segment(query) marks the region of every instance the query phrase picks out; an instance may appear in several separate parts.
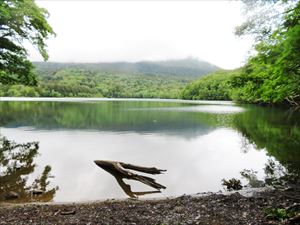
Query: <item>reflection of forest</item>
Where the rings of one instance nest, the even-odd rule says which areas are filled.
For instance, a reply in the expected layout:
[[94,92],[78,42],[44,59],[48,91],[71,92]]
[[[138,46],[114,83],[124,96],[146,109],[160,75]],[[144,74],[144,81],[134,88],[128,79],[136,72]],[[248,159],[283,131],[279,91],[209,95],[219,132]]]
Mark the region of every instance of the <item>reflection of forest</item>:
[[[283,166],[279,163],[271,156],[265,165],[264,170],[264,176],[260,180],[257,175],[257,171],[250,169],[245,169],[240,172],[241,178],[246,181],[246,185],[244,187],[258,188],[267,186],[271,186],[276,188],[291,187],[299,187],[299,173],[295,173],[295,169],[288,169]],[[224,179],[222,181],[222,185],[228,190],[239,190],[243,188],[239,179],[233,178],[228,180]]]
[[286,168],[291,172],[299,174],[300,172],[300,112],[273,108],[254,107],[250,107],[244,113],[238,114],[233,119],[231,126],[236,129],[246,138],[248,142],[256,146],[257,149],[265,149],[269,155],[274,157]]
[[32,142],[24,144],[17,144],[13,142],[8,140],[4,137],[0,137],[0,202],[38,202],[36,201],[45,202],[52,201],[55,195],[57,188],[49,189],[49,178],[51,167],[46,165],[43,171],[39,178],[35,179],[30,185],[28,182],[29,174],[33,173],[36,166],[34,163],[34,158],[38,155],[39,146],[37,142]]
[[189,116],[179,111],[169,111],[163,110],[167,107],[185,107],[190,105],[179,103],[145,102],[132,102],[120,101],[118,102],[99,102],[95,103],[69,102],[0,102],[0,126],[9,127],[30,126],[39,129],[77,129],[118,132],[136,132],[140,133],[157,132],[169,135],[177,135],[183,137],[193,137],[205,134],[215,129],[211,126],[215,124],[215,120],[210,113],[189,113]]
[[30,126],[36,129],[82,129],[103,131],[118,132],[161,133],[167,135],[175,135],[179,137],[190,138],[197,137],[215,130],[220,127],[230,128],[237,131],[244,136],[246,145],[244,150],[247,149],[247,143],[255,146],[257,150],[262,149],[267,151],[269,155],[274,157],[286,168],[299,174],[300,168],[300,112],[283,109],[252,106],[241,106],[246,110],[243,112],[230,114],[195,112],[175,110],[179,107],[183,107],[196,106],[189,104],[185,104],[177,102],[159,102],[141,101],[137,102],[129,101],[118,101],[106,102],[101,102],[4,102],[0,102],[0,126],[9,127]]

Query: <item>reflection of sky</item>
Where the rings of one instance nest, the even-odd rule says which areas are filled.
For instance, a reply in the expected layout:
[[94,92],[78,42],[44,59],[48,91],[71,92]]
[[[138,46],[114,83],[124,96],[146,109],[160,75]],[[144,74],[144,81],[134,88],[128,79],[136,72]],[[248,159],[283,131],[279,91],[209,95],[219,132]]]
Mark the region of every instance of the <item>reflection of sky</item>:
[[[58,185],[59,189],[54,201],[79,201],[126,197],[112,176],[99,168],[92,161],[97,160],[116,160],[144,166],[154,166],[168,170],[165,174],[156,176],[157,182],[168,187],[160,194],[152,195],[148,197],[161,197],[179,195],[184,193],[189,194],[206,191],[216,191],[221,189],[220,182],[222,178],[240,177],[239,172],[244,169],[253,169],[262,172],[263,167],[267,160],[266,151],[256,151],[252,145],[247,153],[241,153],[244,138],[238,133],[230,129],[217,129],[207,134],[191,139],[184,139],[159,133],[143,135],[135,133],[96,132],[76,130],[68,131],[64,130],[58,131],[50,131],[28,130],[24,128],[1,128],[1,134],[17,142],[40,141],[40,154],[36,160],[38,167],[37,173],[47,164],[52,166],[51,174],[55,175],[52,185]],[[152,190],[144,185],[133,182],[133,191]]]
[[244,111],[245,110],[241,107],[226,105],[199,105],[197,106],[177,107],[171,107],[151,108],[134,108],[136,109],[131,108],[130,110],[152,111],[162,111],[189,112],[197,112],[219,114],[226,114],[239,113]]

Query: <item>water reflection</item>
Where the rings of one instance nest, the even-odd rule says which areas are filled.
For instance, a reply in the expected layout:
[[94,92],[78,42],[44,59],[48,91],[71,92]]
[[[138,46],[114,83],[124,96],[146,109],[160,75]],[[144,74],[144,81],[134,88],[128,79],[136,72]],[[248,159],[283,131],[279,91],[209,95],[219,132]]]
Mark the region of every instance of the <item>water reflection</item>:
[[[189,116],[185,115],[181,108],[185,108],[189,109],[190,105],[177,102],[166,103],[160,102],[133,102],[117,101],[115,102],[95,102],[97,103],[78,102],[0,102],[0,126],[5,127],[29,127],[40,130],[74,129],[81,130],[88,130],[122,132],[153,133],[160,133],[168,135],[173,135],[190,138],[206,134],[216,129],[216,122],[221,122],[225,116],[221,114],[215,115],[207,112],[200,115],[198,111],[187,111]],[[218,106],[222,108],[236,108],[233,106]]]
[[293,187],[299,188],[300,181],[298,172],[292,169],[292,171],[288,169],[281,164],[274,158],[270,157],[265,165],[264,170],[264,176],[261,178],[258,177],[258,171],[251,169],[243,169],[240,173],[242,180],[246,181],[245,185],[243,186],[241,180],[237,178],[232,178],[228,180],[224,179],[223,178],[221,182],[224,187],[229,191],[234,190],[240,190],[244,187],[259,188],[269,186],[276,188],[280,188]]
[[299,174],[295,171],[291,171],[286,168],[273,158],[269,158],[267,164],[266,162],[264,170],[265,174],[265,175],[263,179],[258,179],[257,175],[257,171],[246,169],[244,169],[241,173],[242,178],[244,178],[247,182],[247,186],[254,188],[262,187],[266,186],[279,187],[295,186],[299,185]]
[[34,172],[35,166],[36,166],[33,161],[38,154],[39,146],[37,142],[32,142],[24,144],[17,144],[13,142],[8,140],[4,137],[0,137],[0,202],[12,202],[16,203],[27,202],[45,202],[52,201],[55,195],[57,188],[48,188],[49,184],[49,179],[51,168],[49,165],[45,166],[45,167],[41,175],[32,182],[30,184],[28,181],[29,175]]
[[[259,186],[261,181],[265,182],[265,178],[272,180],[272,177],[267,175],[272,167],[268,160],[272,159],[285,170],[300,173],[300,111],[291,111],[283,109],[229,104],[196,105],[198,103],[166,102],[143,101],[135,102],[120,101],[68,102],[65,98],[64,102],[8,102],[0,102],[0,119],[1,133],[10,138],[18,141],[39,140],[41,147],[41,155],[36,157],[37,165],[50,164],[57,176],[55,181],[60,187],[55,196],[55,201],[82,201],[99,199],[124,197],[124,194],[109,174],[99,173],[99,169],[90,163],[96,158],[133,162],[142,165],[154,165],[168,169],[168,176],[160,176],[161,182],[169,188],[153,197],[170,196],[208,191],[217,191],[221,189],[220,180],[224,178],[238,177],[245,168],[244,179],[249,178],[252,184]],[[130,189],[137,190],[135,185],[130,187],[122,180],[116,179],[120,186],[130,196],[140,196],[136,193]],[[177,185],[181,182],[186,185]]]
[[253,107],[248,107],[244,113],[238,114],[232,119],[230,126],[239,131],[245,138],[244,146],[246,150],[250,146],[254,145],[257,150],[266,150],[269,155],[272,156],[282,165],[288,170],[300,174],[300,110],[287,110],[275,108]]
[[195,105],[197,106],[173,107],[168,107],[154,108],[142,109],[138,108],[132,109],[130,110],[145,110],[150,111],[148,110],[155,111],[164,111],[175,112],[173,111],[180,112],[195,112],[202,113],[221,114],[227,114],[240,113],[244,111],[244,108],[232,105]]

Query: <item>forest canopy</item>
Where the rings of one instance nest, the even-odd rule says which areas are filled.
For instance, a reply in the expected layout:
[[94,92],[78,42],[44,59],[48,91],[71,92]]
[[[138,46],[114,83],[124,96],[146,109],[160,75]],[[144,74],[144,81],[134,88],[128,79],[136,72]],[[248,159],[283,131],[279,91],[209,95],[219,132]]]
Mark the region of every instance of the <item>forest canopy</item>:
[[[227,90],[229,98],[237,101],[253,103],[272,104],[276,105],[283,104],[287,104],[293,106],[300,106],[300,5],[300,1],[261,1],[244,1],[246,8],[250,14],[247,21],[236,29],[237,35],[251,35],[256,38],[255,50],[253,55],[249,59],[245,66],[240,69],[240,73],[227,79],[220,80],[218,86],[224,86],[223,91]],[[215,79],[215,75],[211,75],[210,78],[206,77],[186,87],[182,94],[184,98],[198,99],[197,94],[207,88],[211,84],[207,81]],[[219,99],[219,95],[212,94],[216,89],[211,89],[211,95],[215,99]],[[197,93],[194,95],[186,95],[186,93]],[[274,11],[276,7],[282,12]],[[203,85],[196,85],[201,83],[202,81]]]
[[48,59],[48,55],[46,49],[45,39],[54,34],[54,32],[47,21],[48,12],[44,9],[37,6],[34,0],[2,0],[0,4],[0,83],[5,84],[15,84],[19,83],[27,85],[37,85],[36,75],[33,72],[33,66],[27,57],[27,52],[23,45],[25,41],[29,41],[33,46],[37,48],[39,52],[46,61]]
[[93,97],[146,98],[179,98],[181,90],[191,81],[220,68],[207,62],[198,60],[193,58],[188,58],[179,60],[149,61],[131,63],[125,62],[103,63],[65,63],[35,62],[38,85],[34,86],[27,86],[19,84],[11,85],[2,85],[0,92],[0,96],[31,97]]

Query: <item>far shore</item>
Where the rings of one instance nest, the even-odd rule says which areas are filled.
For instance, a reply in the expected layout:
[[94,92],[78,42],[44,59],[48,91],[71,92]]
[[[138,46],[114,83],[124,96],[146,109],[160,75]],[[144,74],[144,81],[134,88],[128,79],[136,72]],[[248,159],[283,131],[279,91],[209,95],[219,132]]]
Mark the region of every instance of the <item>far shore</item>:
[[208,104],[229,105],[233,105],[234,103],[233,101],[207,100],[194,100],[174,99],[152,98],[110,98],[88,97],[38,97],[0,97],[0,101],[48,101],[63,102],[68,101],[66,102],[73,101],[71,102],[92,101],[142,101],[163,102],[172,102],[189,103]]

